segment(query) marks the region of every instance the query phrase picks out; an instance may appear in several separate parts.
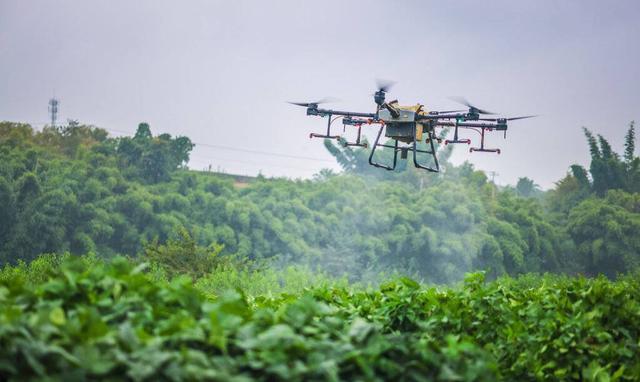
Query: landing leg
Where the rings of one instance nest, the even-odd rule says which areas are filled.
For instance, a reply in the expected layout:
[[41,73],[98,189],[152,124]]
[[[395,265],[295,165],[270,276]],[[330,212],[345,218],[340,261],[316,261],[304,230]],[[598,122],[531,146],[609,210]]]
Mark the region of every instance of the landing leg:
[[321,134],[313,133],[310,134],[310,138],[320,138],[337,139],[341,137],[338,135],[332,136],[330,132],[330,128],[333,121],[332,120],[332,115],[328,115],[328,117],[327,130],[326,135]]
[[468,150],[472,153],[473,152],[491,152],[499,154],[501,153],[500,149],[488,149],[484,147],[485,129],[486,128],[482,128],[481,131],[481,143],[480,148],[471,148]]
[[[382,132],[384,128],[384,125],[381,125],[375,141],[372,148],[369,158],[369,164],[370,164],[376,167],[385,169],[391,171],[395,169],[397,161],[398,145],[398,140],[395,140],[395,146],[383,145],[379,144],[379,140],[381,136]],[[378,146],[386,147],[394,149],[393,164],[392,166],[389,166],[373,161],[373,157]]]
[[361,143],[361,130],[362,126],[358,124],[357,129],[358,129],[356,142],[355,143],[351,142],[348,142],[345,140],[343,145],[346,147],[356,146],[357,147],[362,147],[367,148],[369,144],[365,143]]
[[462,143],[471,144],[471,140],[469,139],[459,139],[458,136],[458,127],[459,129],[458,121],[456,121],[454,132],[454,136],[453,140],[445,140],[445,145],[447,145],[451,143]]
[[[426,170],[432,172],[439,172],[439,164],[437,159],[435,147],[433,142],[434,140],[432,136],[428,140],[430,144],[430,150],[417,150],[416,128],[415,124],[413,129],[414,137],[412,148],[413,154],[413,160],[415,167]],[[436,167],[425,166],[418,163],[417,156],[417,152],[429,154],[432,156],[435,166]],[[432,134],[432,131],[429,131],[428,134]]]

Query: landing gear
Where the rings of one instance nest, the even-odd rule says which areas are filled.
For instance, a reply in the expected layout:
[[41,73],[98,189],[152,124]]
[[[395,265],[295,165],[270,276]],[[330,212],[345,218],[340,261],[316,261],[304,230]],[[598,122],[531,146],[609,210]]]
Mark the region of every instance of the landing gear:
[[489,149],[484,147],[485,132],[486,128],[482,127],[480,132],[481,136],[481,144],[479,148],[470,148],[469,151],[470,153],[477,152],[491,152],[499,154],[501,153],[501,149]]
[[[431,134],[434,134],[432,126],[427,133],[432,137],[429,140],[430,150],[417,150],[417,129],[415,125],[414,126],[413,154],[413,160],[415,167],[426,170],[430,172],[439,172],[439,165],[436,154],[436,150],[433,142],[434,138]],[[434,167],[422,165],[423,164],[418,163],[417,156],[418,152],[427,154],[431,155],[433,159]]]
[[[376,139],[372,147],[369,158],[369,164],[379,168],[382,168],[387,170],[392,171],[396,168],[397,163],[398,143],[397,139],[394,140],[394,146],[379,143],[379,140],[385,127],[382,123],[377,135]],[[374,161],[373,158],[377,147],[382,147],[391,148],[394,150],[393,159],[392,165],[387,165]]]
[[452,144],[457,144],[461,143],[470,145],[472,140],[468,139],[459,139],[458,136],[459,123],[458,120],[456,120],[453,140],[445,140],[445,145]]
[[351,119],[344,118],[343,121],[343,131],[347,124],[348,125],[352,125],[357,127],[357,138],[355,142],[353,142],[343,141],[343,146],[346,147],[360,147],[367,148],[369,144],[365,143],[361,143],[361,134],[362,122],[360,121],[355,121]]
[[330,113],[328,116],[327,130],[326,134],[311,133],[309,137],[312,138],[320,138],[337,139],[341,137],[338,135],[334,135],[332,136],[330,132],[332,122],[339,117],[335,118],[332,119],[332,115]]
[[[382,168],[391,171],[395,169],[397,164],[397,155],[399,151],[401,154],[401,159],[407,159],[409,149],[413,154],[413,162],[416,168],[423,169],[432,172],[439,172],[439,164],[436,155],[436,151],[434,141],[433,131],[431,128],[428,133],[430,137],[425,141],[430,144],[430,150],[419,150],[417,147],[418,138],[416,125],[414,123],[413,130],[413,138],[410,146],[399,147],[398,143],[398,139],[394,139],[394,145],[380,144],[379,141],[385,126],[381,125],[371,151],[369,158],[369,164],[379,168]],[[377,147],[384,147],[393,149],[393,160],[391,165],[384,164],[374,161],[373,158]],[[433,159],[434,166],[422,165],[418,160],[418,153],[422,153],[430,155]]]

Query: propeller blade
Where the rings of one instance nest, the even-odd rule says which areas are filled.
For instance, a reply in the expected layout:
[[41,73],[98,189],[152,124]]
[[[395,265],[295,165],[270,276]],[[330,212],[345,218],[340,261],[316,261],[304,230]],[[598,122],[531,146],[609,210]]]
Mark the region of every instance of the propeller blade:
[[495,113],[485,110],[484,110],[473,105],[465,98],[460,96],[453,96],[455,97],[450,97],[450,99],[456,102],[464,105],[470,108],[471,109],[475,109],[478,113],[483,114],[490,115],[494,115]]
[[325,97],[315,102],[312,103],[316,104],[321,104],[337,102],[339,101],[339,99],[334,97]]
[[392,86],[396,84],[396,82],[395,81],[379,79],[376,79],[376,83],[378,91],[388,92]]
[[537,115],[531,115],[527,116],[523,116],[517,117],[507,118],[508,121],[514,120],[525,119],[530,118],[537,117]]
[[305,107],[309,107],[312,105],[318,105],[338,101],[338,99],[331,97],[326,97],[314,102],[288,102],[288,103],[299,106]]
[[306,103],[290,102],[290,101],[287,103],[294,105],[305,107],[307,107],[311,104],[310,103]]
[[451,96],[453,97],[448,97],[455,102],[459,103],[468,107],[472,107],[472,106],[464,97],[458,96]]

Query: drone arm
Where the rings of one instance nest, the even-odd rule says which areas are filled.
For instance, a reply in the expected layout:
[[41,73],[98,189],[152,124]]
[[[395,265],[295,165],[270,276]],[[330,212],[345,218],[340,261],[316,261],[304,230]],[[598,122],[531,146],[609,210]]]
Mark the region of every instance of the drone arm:
[[461,113],[453,114],[439,114],[433,113],[435,114],[420,114],[416,116],[416,120],[419,121],[423,120],[427,120],[431,121],[432,120],[437,121],[441,120],[458,119],[463,120],[466,118],[466,114],[459,114]]
[[[495,129],[499,127],[499,125],[495,124],[479,122],[458,122],[458,127],[469,128],[480,128]],[[457,122],[450,121],[437,121],[436,124],[437,126],[446,127],[455,127]]]
[[341,111],[326,109],[309,109],[313,113],[309,115],[318,115],[320,116],[331,115],[347,117],[353,117],[372,118],[376,117],[375,113],[363,113],[357,112]]

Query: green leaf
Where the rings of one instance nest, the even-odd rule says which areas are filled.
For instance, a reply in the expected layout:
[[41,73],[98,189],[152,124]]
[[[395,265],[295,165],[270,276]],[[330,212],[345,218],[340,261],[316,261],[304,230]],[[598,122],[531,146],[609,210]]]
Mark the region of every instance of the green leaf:
[[49,318],[52,323],[58,326],[63,326],[66,322],[66,318],[64,310],[60,307],[54,307],[49,314]]
[[370,333],[374,330],[374,326],[370,323],[359,317],[357,317],[352,323],[349,329],[349,335],[356,343],[360,343],[364,341]]

